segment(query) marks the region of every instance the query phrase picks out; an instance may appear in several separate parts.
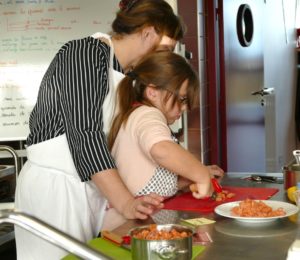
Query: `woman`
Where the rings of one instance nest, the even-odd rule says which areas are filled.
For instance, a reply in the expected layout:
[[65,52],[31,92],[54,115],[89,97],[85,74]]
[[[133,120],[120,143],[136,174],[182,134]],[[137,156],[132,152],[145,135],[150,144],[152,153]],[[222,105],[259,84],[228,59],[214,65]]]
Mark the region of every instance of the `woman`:
[[[28,160],[22,170],[18,181],[15,200],[16,208],[32,215],[84,242],[96,236],[101,229],[107,199],[124,217],[145,219],[153,212],[153,208],[162,206],[162,197],[154,194],[141,198],[135,199],[124,185],[119,176],[114,161],[106,144],[106,135],[114,115],[114,94],[118,81],[123,77],[123,73],[128,71],[137,64],[142,57],[156,49],[161,44],[168,49],[173,49],[176,43],[183,35],[183,27],[181,21],[173,12],[171,7],[164,0],[139,0],[122,2],[121,9],[117,14],[112,26],[113,31],[111,36],[99,33],[87,38],[68,42],[56,54],[42,80],[36,104],[30,116],[30,133],[27,139],[27,154]],[[16,242],[18,259],[58,259],[67,253],[19,228],[16,228]]]
[[[184,110],[191,108],[198,95],[199,89],[199,83],[196,74],[184,58],[171,52],[164,51],[151,54],[140,62],[120,83],[118,90],[118,96],[119,112],[114,119],[108,140],[121,177],[128,188],[135,196],[144,196],[153,192],[165,197],[173,196],[177,191],[192,183],[196,183],[197,191],[192,194],[197,198],[202,198],[212,193],[210,178],[214,175],[223,176],[223,171],[215,165],[212,169],[205,166],[189,152],[180,146],[172,135],[169,125],[179,118]],[[106,214],[103,228],[111,230],[126,220],[113,208],[109,208]]]

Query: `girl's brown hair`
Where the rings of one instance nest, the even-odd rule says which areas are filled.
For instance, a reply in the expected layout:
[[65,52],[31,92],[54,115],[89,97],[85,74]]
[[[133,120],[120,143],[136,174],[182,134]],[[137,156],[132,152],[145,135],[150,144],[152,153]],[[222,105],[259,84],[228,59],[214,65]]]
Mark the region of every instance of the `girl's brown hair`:
[[199,86],[199,81],[196,73],[183,57],[172,52],[166,51],[158,51],[148,55],[129,73],[125,76],[119,84],[117,92],[118,112],[113,122],[108,138],[108,143],[110,150],[112,147],[115,139],[122,124],[126,124],[129,116],[135,108],[134,103],[141,103],[150,106],[152,106],[150,102],[146,99],[144,94],[146,87],[150,84],[159,89],[168,91],[169,95],[166,95],[166,99],[173,97],[173,105],[176,105],[179,99],[179,91],[184,81],[188,79],[187,98],[187,105],[190,110],[196,103],[198,98]]
[[177,41],[182,39],[185,31],[185,27],[180,17],[174,14],[172,7],[164,0],[139,0],[135,1],[134,0],[130,1],[125,1],[126,5],[119,11],[118,11],[115,19],[112,24],[113,34],[121,36],[125,34],[131,34],[140,31],[144,28],[148,26],[153,26],[156,31],[159,35],[165,35]]

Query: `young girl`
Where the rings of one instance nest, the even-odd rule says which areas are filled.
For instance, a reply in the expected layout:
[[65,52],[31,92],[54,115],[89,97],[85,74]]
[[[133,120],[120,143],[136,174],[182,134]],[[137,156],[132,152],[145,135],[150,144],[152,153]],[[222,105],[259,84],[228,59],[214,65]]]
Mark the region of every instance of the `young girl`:
[[[118,106],[119,111],[113,123],[109,136],[108,142],[115,160],[121,177],[128,188],[135,196],[142,196],[153,192],[166,197],[173,196],[180,189],[192,182],[197,184],[198,191],[192,194],[197,198],[201,198],[211,194],[210,178],[210,169],[205,166],[189,152],[180,146],[168,126],[181,117],[183,111],[192,107],[198,95],[199,89],[199,83],[196,74],[183,57],[167,51],[161,51],[153,54],[144,59],[121,81],[118,90]],[[114,209],[110,208],[106,214],[103,229],[113,229],[124,221],[123,217]],[[222,175],[221,169],[217,174]]]

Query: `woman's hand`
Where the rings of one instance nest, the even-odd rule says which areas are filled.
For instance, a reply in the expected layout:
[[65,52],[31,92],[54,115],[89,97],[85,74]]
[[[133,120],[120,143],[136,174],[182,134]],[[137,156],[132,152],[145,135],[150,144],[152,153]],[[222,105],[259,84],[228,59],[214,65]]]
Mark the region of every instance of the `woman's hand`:
[[145,219],[157,209],[161,209],[163,207],[163,203],[164,198],[156,194],[150,194],[146,196],[135,198],[133,196],[126,187],[120,177],[116,169],[111,169],[100,172],[102,173],[97,173],[92,176],[92,180],[96,185],[101,192],[108,200],[109,204],[122,214],[125,218],[130,219]]
[[216,178],[219,179],[223,178],[224,174],[224,172],[219,166],[215,165],[211,165],[207,166],[209,170],[211,177],[212,178],[218,177]]
[[139,197],[129,200],[124,208],[123,213],[124,217],[128,219],[147,219],[149,215],[151,215],[155,210],[163,208],[163,203],[162,203],[164,199],[163,197],[153,193],[151,193],[151,194]]

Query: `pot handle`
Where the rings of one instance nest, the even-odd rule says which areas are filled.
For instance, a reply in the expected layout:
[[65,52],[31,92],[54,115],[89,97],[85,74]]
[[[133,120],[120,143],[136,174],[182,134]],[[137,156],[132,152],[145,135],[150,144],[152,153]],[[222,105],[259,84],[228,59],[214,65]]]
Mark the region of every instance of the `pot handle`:
[[188,250],[186,249],[177,249],[172,245],[165,245],[167,246],[158,247],[160,248],[156,249],[156,252],[161,259],[166,260],[176,259],[176,256],[181,254],[183,255],[188,253]]
[[294,150],[293,153],[294,156],[298,165],[300,165],[300,150]]

